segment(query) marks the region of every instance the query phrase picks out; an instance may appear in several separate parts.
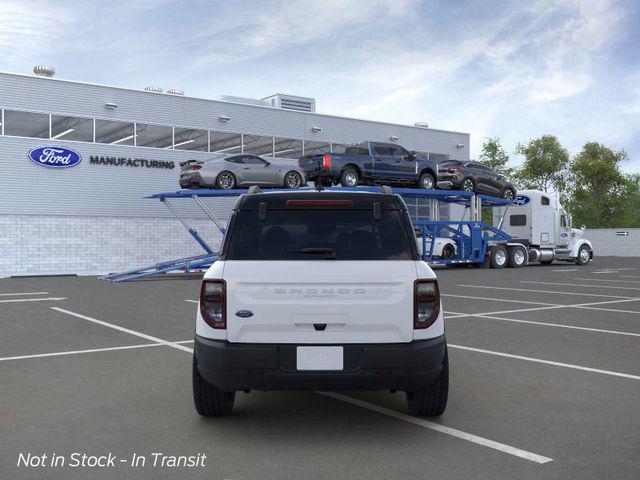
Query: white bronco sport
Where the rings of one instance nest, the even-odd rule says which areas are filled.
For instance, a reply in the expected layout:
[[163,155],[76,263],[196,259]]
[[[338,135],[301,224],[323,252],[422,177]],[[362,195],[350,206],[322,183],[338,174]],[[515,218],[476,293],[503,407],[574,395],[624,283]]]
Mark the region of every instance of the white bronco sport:
[[223,416],[231,413],[236,391],[304,389],[313,390],[405,390],[409,412],[414,415],[435,416],[444,413],[448,392],[448,361],[443,316],[437,280],[429,266],[420,259],[412,226],[404,200],[384,189],[380,192],[332,191],[261,192],[242,195],[234,207],[219,259],[208,270],[203,280],[197,317],[193,369],[193,391],[196,410],[203,416]]

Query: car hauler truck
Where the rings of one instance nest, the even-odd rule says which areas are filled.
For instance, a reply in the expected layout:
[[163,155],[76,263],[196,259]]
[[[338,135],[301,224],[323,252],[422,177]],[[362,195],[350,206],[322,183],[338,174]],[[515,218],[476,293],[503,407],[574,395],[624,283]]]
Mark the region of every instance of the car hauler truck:
[[[504,232],[512,238],[506,243],[507,252],[512,252],[516,249],[520,249],[517,261],[518,265],[508,265],[515,266],[530,263],[551,264],[554,260],[572,262],[582,266],[593,259],[593,250],[591,242],[583,238],[584,226],[580,229],[572,228],[572,218],[564,209],[557,198],[541,191],[533,190],[519,191],[512,205],[505,207],[497,207],[498,214],[493,216],[493,226]],[[506,261],[513,263],[513,255],[509,255]],[[489,256],[496,256],[495,246]],[[520,258],[526,252],[526,258]]]

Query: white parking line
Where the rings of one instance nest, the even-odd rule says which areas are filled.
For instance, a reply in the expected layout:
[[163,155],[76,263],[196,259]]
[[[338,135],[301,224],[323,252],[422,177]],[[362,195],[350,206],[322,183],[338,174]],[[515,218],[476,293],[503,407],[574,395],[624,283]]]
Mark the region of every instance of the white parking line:
[[[0,357],[0,361],[6,361],[27,359],[51,357],[89,353],[113,351],[142,348],[164,346],[166,346],[160,343],[150,343],[148,344],[143,344],[124,346],[79,350],[55,352],[49,353],[27,355],[8,357]],[[193,340],[185,340],[181,341],[172,342],[170,343],[180,344],[193,343]]]
[[579,269],[555,269],[551,271],[554,272],[570,272],[579,271]]
[[571,364],[546,360],[537,358],[521,356],[517,355],[494,351],[477,348],[458,345],[448,344],[449,348],[459,349],[503,357],[517,359],[537,363],[579,370],[594,373],[596,373],[625,378],[636,380],[640,380],[640,376],[630,374],[587,367]]
[[497,298],[482,297],[462,295],[450,294],[442,294],[441,292],[440,296],[445,297],[460,298],[477,300],[496,301],[512,303],[525,304],[539,305],[548,306],[555,306],[560,304],[545,303],[543,302],[538,302],[515,300],[511,299]]
[[133,335],[167,346],[192,353],[193,349],[180,345],[174,342],[170,342],[162,339],[133,330],[83,315],[57,307],[49,307],[54,310],[63,313],[88,321],[101,325],[126,333]]
[[544,282],[538,281],[534,281],[520,280],[519,283],[536,284],[550,285],[565,286],[571,286],[589,288],[613,288],[621,290],[633,290],[637,291],[640,290],[640,287],[625,287],[614,285],[594,285],[584,284],[564,283]]
[[610,295],[590,293],[563,292],[559,291],[536,290],[519,288],[505,287],[490,286],[480,285],[458,284],[457,287],[474,288],[490,289],[525,292],[532,293],[544,293],[564,295],[586,296],[593,297],[600,297],[624,299],[636,300],[640,298],[634,297],[614,295]]
[[458,312],[444,312],[447,313],[452,313],[454,316],[446,318],[458,318],[465,317],[482,318],[503,321],[517,323],[529,324],[562,328],[579,330],[593,332],[629,336],[640,337],[640,333],[625,332],[621,331],[584,327],[544,322],[498,317],[493,315],[481,314],[462,314]]
[[185,299],[185,302],[196,303],[196,304],[199,303],[197,300]]
[[426,428],[473,443],[540,464],[551,462],[553,459],[485,438],[433,422],[405,414],[367,402],[333,392],[316,392],[322,395],[363,408],[392,417],[399,420]]
[[1,293],[0,296],[12,296],[31,295],[46,295],[50,293],[48,292],[28,292],[24,293]]
[[576,280],[597,281],[603,282],[624,283],[629,283],[636,284],[640,283],[640,281],[626,280],[616,280],[610,279],[596,278],[598,279],[588,278],[574,277],[571,279]]
[[49,301],[56,301],[65,300],[68,298],[66,297],[48,297],[46,298],[41,298],[19,299],[6,299],[0,300],[0,303],[13,303],[26,302]]
[[640,276],[634,275],[620,275],[620,278],[640,278]]

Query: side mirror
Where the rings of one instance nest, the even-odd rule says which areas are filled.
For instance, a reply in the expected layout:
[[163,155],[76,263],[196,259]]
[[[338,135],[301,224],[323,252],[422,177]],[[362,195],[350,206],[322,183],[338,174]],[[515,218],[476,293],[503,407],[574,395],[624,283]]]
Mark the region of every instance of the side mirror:
[[409,161],[411,161],[415,160],[416,156],[416,155],[415,151],[410,151],[406,156],[405,154],[405,159]]

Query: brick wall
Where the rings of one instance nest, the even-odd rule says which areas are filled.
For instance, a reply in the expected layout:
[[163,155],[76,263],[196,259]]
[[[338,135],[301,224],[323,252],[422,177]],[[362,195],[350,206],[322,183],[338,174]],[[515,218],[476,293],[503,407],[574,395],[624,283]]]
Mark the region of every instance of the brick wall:
[[[203,254],[203,250],[189,234],[179,221],[169,218],[102,217],[29,215],[0,215],[0,276],[64,274],[94,275],[127,270],[171,259]],[[202,220],[189,220],[190,224],[202,235],[213,249],[219,248],[222,237],[211,222]]]
[[[636,257],[640,256],[640,228],[619,228],[615,229],[587,229],[583,237],[593,242],[594,256],[609,256]],[[624,236],[624,232],[629,233]]]

